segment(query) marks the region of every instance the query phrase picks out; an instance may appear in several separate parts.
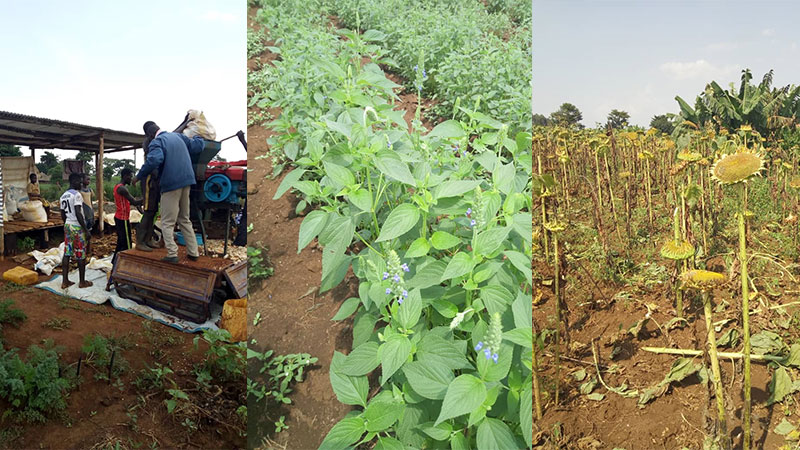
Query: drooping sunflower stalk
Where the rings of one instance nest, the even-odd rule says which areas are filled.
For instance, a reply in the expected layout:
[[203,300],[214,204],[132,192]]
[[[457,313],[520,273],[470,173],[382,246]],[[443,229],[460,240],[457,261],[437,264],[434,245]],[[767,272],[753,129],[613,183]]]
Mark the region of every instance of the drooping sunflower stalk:
[[560,372],[560,331],[562,319],[561,308],[560,285],[560,267],[558,234],[566,229],[566,223],[554,220],[545,224],[545,228],[552,234],[554,249],[554,255],[553,259],[554,269],[554,288],[556,311],[555,349],[555,366],[556,370],[555,379],[555,390],[554,397],[556,406],[559,404]]
[[701,290],[704,309],[704,314],[707,331],[707,338],[708,352],[712,370],[712,380],[714,385],[717,408],[718,430],[718,439],[723,449],[727,450],[731,449],[731,443],[727,425],[723,388],[714,327],[712,317],[712,311],[709,291],[725,282],[726,278],[723,274],[704,270],[691,270],[681,274],[681,279],[685,288]]
[[[735,153],[726,155],[721,158],[712,166],[711,173],[712,178],[724,185],[739,185],[740,198],[738,215],[739,243],[739,258],[741,270],[742,302],[742,312],[744,371],[744,402],[742,418],[743,438],[743,450],[749,450],[751,445],[751,388],[750,355],[751,350],[749,320],[749,284],[747,268],[747,259],[745,221],[747,187],[746,183],[749,178],[757,174],[764,169],[764,161],[760,154],[749,149],[744,145]],[[747,135],[745,135],[745,144],[747,141]]]

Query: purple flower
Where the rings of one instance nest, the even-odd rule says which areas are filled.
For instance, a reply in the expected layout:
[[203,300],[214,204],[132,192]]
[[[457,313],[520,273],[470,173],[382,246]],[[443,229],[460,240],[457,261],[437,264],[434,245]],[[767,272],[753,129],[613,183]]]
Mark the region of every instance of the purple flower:
[[473,348],[475,348],[475,351],[479,351],[483,346],[483,342],[479,341],[477,345]]
[[386,293],[388,295],[392,293],[392,292],[391,288],[386,288],[385,294]]
[[415,65],[413,70],[416,72],[417,70],[418,72],[418,65]]
[[402,297],[405,298],[408,296],[408,292],[407,290],[403,290],[402,293]]
[[467,216],[465,217],[470,217],[471,213],[472,213],[472,209],[470,208],[468,208],[465,215]]
[[492,356],[492,360],[493,360],[495,364],[499,362],[498,361],[499,358],[497,353],[494,353]]
[[403,301],[403,299],[398,299],[397,303],[399,304],[397,305],[402,305]]
[[466,157],[466,151],[462,151],[461,155],[463,156],[461,157]]
[[475,226],[476,224],[476,220],[472,219],[474,220],[471,220],[470,225],[471,226]]
[[487,360],[490,359],[492,354],[490,348],[486,348],[484,351],[484,354]]
[[409,268],[407,264],[405,263],[404,262],[401,266],[401,267],[405,272],[409,272],[410,269]]
[[392,145],[390,142],[387,142],[387,148],[390,149],[391,149]]
[[426,79],[427,77],[425,69],[423,69],[422,72],[423,79]]
[[395,283],[399,283],[400,281],[400,276],[398,275],[394,275],[393,280]]
[[383,278],[381,279],[385,280],[389,277],[389,273],[388,272],[384,272],[383,274]]

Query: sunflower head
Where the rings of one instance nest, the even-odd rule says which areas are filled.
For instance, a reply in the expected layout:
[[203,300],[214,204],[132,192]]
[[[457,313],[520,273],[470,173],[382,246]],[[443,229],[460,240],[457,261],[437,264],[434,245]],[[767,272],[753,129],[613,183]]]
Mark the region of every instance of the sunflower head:
[[566,223],[562,222],[563,221],[551,220],[553,221],[549,221],[544,224],[545,229],[553,233],[563,232],[566,228]]
[[706,291],[722,284],[726,281],[725,275],[720,273],[704,270],[696,269],[694,270],[689,270],[681,274],[680,278],[685,287]]
[[800,189],[800,177],[795,177],[789,182],[789,186],[795,189]]
[[720,183],[726,185],[742,182],[746,182],[750,177],[757,174],[764,169],[764,161],[758,153],[752,152],[746,149],[741,149],[738,152],[722,156],[711,168],[711,176]]
[[688,149],[683,149],[678,153],[677,158],[683,161],[694,162],[700,160],[703,155],[698,152],[689,151]]
[[684,260],[693,256],[695,252],[693,245],[689,242],[684,240],[682,241],[668,240],[662,247],[660,251],[662,257],[673,260]]

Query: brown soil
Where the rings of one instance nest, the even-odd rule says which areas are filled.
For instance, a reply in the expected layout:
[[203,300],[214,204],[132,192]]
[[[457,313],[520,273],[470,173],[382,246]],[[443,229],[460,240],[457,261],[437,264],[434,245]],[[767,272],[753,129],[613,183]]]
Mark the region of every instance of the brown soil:
[[[601,401],[590,400],[579,392],[580,383],[571,375],[583,368],[590,375],[596,375],[591,344],[598,349],[600,365],[617,367],[613,375],[604,372],[603,379],[610,387],[627,386],[641,391],[659,382],[666,376],[677,356],[650,353],[641,349],[646,346],[703,350],[706,344],[706,328],[699,295],[689,294],[684,301],[687,327],[661,332],[676,314],[671,283],[640,290],[600,279],[587,273],[592,267],[588,261],[579,262],[587,271],[575,264],[577,248],[586,243],[572,226],[560,239],[568,256],[561,282],[563,298],[569,311],[565,315],[569,323],[568,340],[562,335],[562,352],[560,405],[555,405],[553,399],[555,377],[554,336],[550,335],[539,359],[543,380],[543,419],[537,423],[534,415],[534,449],[568,448],[591,449],[623,447],[628,450],[681,448],[700,449],[716,416],[713,396],[695,375],[672,385],[665,394],[640,408],[636,398],[624,398],[598,385],[593,392],[606,394]],[[773,431],[785,416],[782,404],[766,407],[772,370],[762,363],[752,362],[752,434],[755,448],[777,448],[785,443],[784,438]],[[555,301],[553,287],[553,270],[540,253],[533,262],[534,284],[533,320],[535,333],[555,329]],[[741,448],[742,380],[742,362],[722,359],[721,364],[729,433],[736,448]],[[762,308],[760,314],[751,314],[751,334],[767,329],[796,338],[797,330],[783,330],[775,326],[776,313]],[[724,301],[736,306],[740,298],[738,274],[736,279],[713,294],[713,305]],[[741,329],[741,308],[728,305],[723,312],[714,313],[713,321],[731,319],[725,330],[734,327]],[[649,261],[672,267],[652,255],[653,249],[636,248],[631,258],[639,264]],[[638,338],[623,333],[646,316],[649,306],[654,311]],[[570,221],[588,221],[592,214],[574,204]],[[769,299],[770,305],[786,304],[797,300],[795,294]],[[721,258],[709,261],[709,270],[727,271]],[[798,292],[796,284],[784,278],[779,286],[787,292]],[[654,236],[670,235],[668,229],[653,231]],[[736,349],[725,348],[720,351],[741,351],[741,338]],[[621,292],[631,293],[629,298],[613,296]],[[612,359],[611,354],[616,346],[620,354]],[[540,217],[541,211],[534,211],[534,218]],[[787,311],[791,314],[797,311],[790,306]],[[611,248],[622,248],[614,242]],[[612,219],[604,216],[604,224]],[[795,341],[786,338],[787,345]]]
[[[65,417],[52,417],[46,424],[15,424],[10,418],[0,422],[0,432],[6,431],[8,437],[19,433],[19,438],[12,442],[0,442],[0,447],[19,448],[91,448],[96,445],[120,443],[120,448],[149,447],[152,443],[161,448],[244,448],[245,439],[218,425],[201,423],[199,431],[188,433],[165,409],[162,394],[147,392],[141,393],[131,384],[146,365],[153,367],[157,361],[162,364],[171,363],[175,380],[184,388],[194,365],[202,361],[207,346],[201,343],[199,350],[194,350],[192,340],[194,336],[146,319],[113,309],[110,305],[97,306],[31,287],[23,288],[4,282],[0,284],[0,297],[14,300],[15,306],[25,312],[27,319],[19,329],[9,326],[2,328],[3,348],[21,348],[23,355],[28,345],[41,345],[43,339],[50,339],[62,349],[61,363],[70,367],[63,370],[75,370],[85,335],[96,334],[121,338],[131,346],[120,354],[131,366],[121,377],[122,389],[95,378],[95,369],[84,364],[81,369],[81,387],[70,392]],[[210,410],[229,411],[223,394],[206,407]],[[46,324],[53,319],[68,320],[69,326],[60,330]],[[12,259],[0,260],[0,272],[17,265]],[[143,395],[148,399],[144,407],[137,407],[138,399]],[[9,406],[0,402],[0,411]],[[128,412],[137,416],[135,424]]]

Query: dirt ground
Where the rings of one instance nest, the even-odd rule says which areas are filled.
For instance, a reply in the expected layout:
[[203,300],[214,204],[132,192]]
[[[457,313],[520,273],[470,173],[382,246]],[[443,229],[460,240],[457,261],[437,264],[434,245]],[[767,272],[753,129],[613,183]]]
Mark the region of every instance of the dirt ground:
[[[177,379],[194,378],[191,372],[194,365],[204,359],[203,353],[207,347],[203,342],[196,352],[191,341],[195,336],[115,309],[109,305],[94,305],[31,287],[22,288],[7,282],[0,282],[0,298],[14,300],[16,306],[28,316],[19,329],[7,325],[2,331],[3,346],[7,349],[17,347],[24,353],[28,346],[50,339],[62,349],[61,363],[70,366],[63,370],[76,370],[84,337],[93,333],[117,337],[131,347],[121,355],[131,366],[121,377],[121,386],[95,379],[95,369],[86,365],[82,366],[80,387],[70,392],[65,417],[52,417],[46,424],[27,424],[20,427],[8,420],[0,421],[0,431],[19,436],[15,442],[0,442],[0,448],[86,448],[134,448],[156,446],[160,448],[245,448],[244,438],[223,430],[202,425],[198,432],[188,433],[167,412],[162,401],[157,397],[143,408],[137,406],[142,396],[131,383],[145,366],[171,363]],[[0,273],[17,265],[11,258],[0,262]],[[67,324],[62,330],[52,325],[54,319]],[[40,276],[40,282],[50,277]]]
[[[542,369],[544,416],[538,424],[534,416],[534,449],[608,449],[619,447],[627,450],[688,448],[701,449],[715,415],[714,398],[695,375],[672,385],[664,394],[640,408],[636,398],[625,398],[598,385],[593,392],[606,394],[601,401],[590,400],[578,391],[582,382],[575,379],[576,373],[583,370],[590,376],[597,375],[591,345],[596,345],[601,366],[617,368],[612,375],[604,372],[603,381],[610,387],[626,386],[641,391],[664,379],[677,356],[651,353],[641,349],[646,346],[703,350],[706,343],[706,329],[700,296],[687,294],[685,316],[689,323],[683,328],[668,329],[667,324],[676,316],[674,291],[669,283],[640,290],[627,285],[605,281],[590,274],[592,266],[588,261],[576,262],[577,248],[586,243],[586,238],[568,230],[561,239],[567,259],[562,274],[562,291],[568,311],[565,315],[569,324],[567,344],[562,344],[561,394],[560,405],[556,406],[553,400],[555,369],[552,333],[548,336],[544,354],[540,355],[539,364]],[[786,443],[784,438],[773,431],[784,417],[796,423],[797,405],[785,408],[780,403],[766,407],[772,370],[764,363],[752,362],[752,433],[755,449],[775,449]],[[788,345],[797,337],[797,329],[775,330],[777,312],[772,307],[797,301],[797,284],[768,266],[764,275],[771,274],[781,279],[780,287],[786,295],[771,297],[761,294],[758,300],[751,301],[751,335],[767,329],[781,333]],[[534,254],[534,302],[533,311],[534,333],[556,329],[553,266]],[[741,448],[742,380],[742,361],[720,360],[726,402],[729,434],[736,448]],[[731,319],[722,331],[739,326],[741,319],[739,281],[713,292],[713,304],[728,303],[724,311],[714,314],[714,322]],[[655,250],[640,247],[633,250],[632,260],[640,264],[649,261],[672,267],[659,258],[649,259],[645,256]],[[574,223],[589,221],[591,213],[574,205],[569,219]],[[649,313],[651,318],[636,337],[625,332]],[[709,260],[709,270],[727,271],[722,258]],[[654,236],[668,236],[669,229],[654,231]],[[797,312],[796,305],[784,308],[791,316]],[[735,350],[726,348],[721,351],[740,351],[741,340]],[[541,211],[534,211],[534,218],[541,217]],[[621,248],[615,242],[611,248]]]

